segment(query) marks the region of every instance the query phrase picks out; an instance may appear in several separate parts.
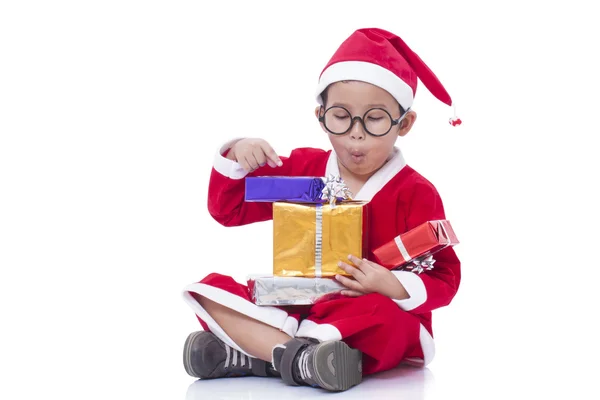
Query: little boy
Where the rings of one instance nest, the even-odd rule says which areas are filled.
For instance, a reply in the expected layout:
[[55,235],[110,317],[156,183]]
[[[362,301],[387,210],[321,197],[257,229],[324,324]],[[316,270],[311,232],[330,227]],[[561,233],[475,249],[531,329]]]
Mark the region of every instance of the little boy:
[[302,148],[293,150],[289,157],[279,157],[267,142],[261,139],[243,139],[230,142],[223,146],[216,158],[209,182],[208,209],[212,216],[224,226],[236,226],[272,219],[272,203],[244,202],[245,176],[341,176],[357,200],[368,201],[369,227],[369,249],[363,260],[349,254],[347,260],[340,260],[339,266],[353,277],[335,276],[346,288],[339,297],[313,305],[307,309],[257,306],[250,301],[247,287],[224,275],[212,273],[199,282],[185,287],[184,297],[197,316],[204,330],[191,333],[184,344],[184,367],[189,375],[203,379],[232,376],[279,376],[289,385],[309,385],[332,391],[343,391],[361,382],[362,376],[394,368],[402,363],[425,367],[434,356],[431,310],[448,305],[456,294],[460,281],[460,262],[452,248],[448,247],[436,254],[434,269],[425,272],[391,271],[373,262],[373,250],[403,233],[427,221],[445,219],[441,198],[431,183],[406,164],[400,151],[395,145],[397,138],[410,132],[417,115],[411,109],[418,77],[440,101],[452,106],[450,97],[434,74],[398,36],[384,30],[371,28],[357,30],[340,46],[322,72],[318,83],[315,115],[331,142],[333,150]]

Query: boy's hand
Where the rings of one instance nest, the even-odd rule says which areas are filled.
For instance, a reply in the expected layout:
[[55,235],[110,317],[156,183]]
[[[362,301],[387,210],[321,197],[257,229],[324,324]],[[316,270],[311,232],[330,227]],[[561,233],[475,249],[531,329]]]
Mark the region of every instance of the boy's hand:
[[282,165],[282,161],[273,149],[265,140],[256,138],[246,138],[238,141],[234,144],[227,155],[227,158],[238,162],[247,172],[252,172],[266,164],[273,168]]
[[350,254],[348,258],[356,267],[341,261],[338,264],[340,268],[351,275],[354,279],[349,278],[341,275],[335,275],[338,281],[349,289],[341,292],[344,295],[356,297],[368,293],[376,292],[393,299],[402,300],[410,297],[403,286],[390,270],[380,265],[365,259],[360,259]]

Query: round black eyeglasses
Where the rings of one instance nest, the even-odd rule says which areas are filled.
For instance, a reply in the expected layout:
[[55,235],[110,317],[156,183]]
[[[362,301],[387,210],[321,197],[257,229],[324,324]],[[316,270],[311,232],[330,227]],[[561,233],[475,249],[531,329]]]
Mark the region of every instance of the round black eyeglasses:
[[365,112],[362,118],[358,116],[352,117],[351,113],[346,108],[339,106],[333,106],[324,111],[323,115],[318,118],[329,133],[336,135],[343,135],[350,131],[357,120],[360,122],[366,132],[371,135],[376,137],[380,137],[385,135],[406,116],[407,111],[399,119],[393,119],[389,112],[381,108],[372,108]]

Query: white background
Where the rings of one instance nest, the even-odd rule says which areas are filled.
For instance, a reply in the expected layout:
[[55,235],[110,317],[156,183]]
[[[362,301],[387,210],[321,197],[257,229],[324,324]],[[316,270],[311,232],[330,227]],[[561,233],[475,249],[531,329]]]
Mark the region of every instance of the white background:
[[425,60],[449,91],[464,122],[458,129],[447,125],[453,110],[439,102],[420,83],[414,108],[420,116],[411,134],[398,142],[409,164],[435,183],[461,243],[456,250],[463,263],[463,283],[452,305],[433,314],[438,355],[428,369],[436,382],[425,393],[426,398],[528,398],[534,394],[549,393],[581,399],[598,396],[598,329],[591,326],[597,321],[598,235],[597,155],[599,71],[596,16],[584,1],[423,2],[393,1],[216,2],[212,1],[101,1],[5,1],[0,6],[0,398],[183,399],[194,380],[185,374],[180,358],[184,339],[200,326],[180,295],[181,288],[217,270],[242,280],[248,272],[270,271],[271,225],[267,223],[226,229],[211,219],[206,208],[207,185],[215,150],[227,139],[242,136],[264,137],[283,155],[298,146],[328,147],[327,139],[314,118],[314,91],[319,73],[341,42],[357,28],[377,26],[398,34]]

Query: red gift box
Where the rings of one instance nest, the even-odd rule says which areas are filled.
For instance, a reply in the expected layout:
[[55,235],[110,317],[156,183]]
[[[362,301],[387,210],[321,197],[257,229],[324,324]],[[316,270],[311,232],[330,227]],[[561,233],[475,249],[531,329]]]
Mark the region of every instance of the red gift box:
[[450,223],[448,220],[435,220],[424,223],[397,237],[373,251],[376,262],[389,269],[395,269],[404,265],[416,259],[422,259],[428,257],[449,246],[453,246],[459,243]]

